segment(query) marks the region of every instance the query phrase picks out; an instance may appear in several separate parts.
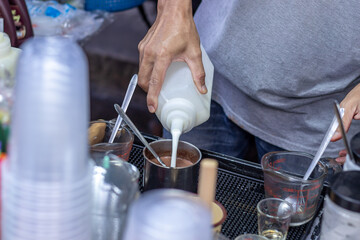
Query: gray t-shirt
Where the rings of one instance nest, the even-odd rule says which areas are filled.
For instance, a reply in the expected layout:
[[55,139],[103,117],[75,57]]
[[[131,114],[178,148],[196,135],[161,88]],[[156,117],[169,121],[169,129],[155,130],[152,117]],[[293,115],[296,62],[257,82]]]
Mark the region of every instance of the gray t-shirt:
[[[335,1],[331,0],[266,1],[262,0],[203,0],[196,13],[195,20],[201,40],[215,67],[213,91],[213,99],[221,104],[229,118],[249,132],[268,142],[288,150],[302,151],[314,154],[319,146],[335,114],[333,104],[335,99],[341,102],[345,96],[360,80],[360,0]],[[339,150],[344,149],[344,142],[329,143],[325,156],[336,157]],[[349,140],[355,133],[360,131],[360,121],[354,120],[347,136]]]

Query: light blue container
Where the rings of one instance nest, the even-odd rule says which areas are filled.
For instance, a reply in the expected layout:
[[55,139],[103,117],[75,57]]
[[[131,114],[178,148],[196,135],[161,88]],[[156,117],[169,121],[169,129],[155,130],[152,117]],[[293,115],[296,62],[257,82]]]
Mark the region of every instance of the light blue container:
[[143,3],[146,0],[86,0],[85,3],[85,10],[91,11],[92,10],[96,10],[98,9],[112,12],[125,10],[128,9],[135,7]]

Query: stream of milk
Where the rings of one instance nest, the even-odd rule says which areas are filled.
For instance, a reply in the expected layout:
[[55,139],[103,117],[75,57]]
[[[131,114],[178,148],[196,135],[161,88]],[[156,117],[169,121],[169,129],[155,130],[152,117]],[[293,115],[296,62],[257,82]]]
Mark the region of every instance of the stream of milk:
[[171,163],[170,167],[175,169],[176,165],[177,152],[179,140],[181,133],[182,133],[180,129],[176,129],[176,128],[171,130],[172,138],[172,150],[171,159]]

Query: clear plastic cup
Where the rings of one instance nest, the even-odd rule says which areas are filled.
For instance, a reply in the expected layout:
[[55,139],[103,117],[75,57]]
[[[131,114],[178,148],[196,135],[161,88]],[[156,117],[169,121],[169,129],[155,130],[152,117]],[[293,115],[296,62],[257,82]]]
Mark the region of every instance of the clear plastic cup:
[[184,240],[209,240],[213,239],[212,221],[210,211],[201,201],[195,197],[196,195],[182,190],[174,189],[159,189],[146,192],[131,206],[128,218],[127,226],[125,231],[124,240]]
[[74,239],[73,236],[77,236],[83,234],[90,235],[89,231],[89,227],[91,220],[88,216],[90,209],[74,210],[73,214],[69,214],[65,215],[61,212],[58,212],[58,216],[54,218],[50,218],[40,219],[35,215],[31,218],[22,215],[23,209],[13,209],[11,212],[7,209],[3,209],[5,216],[3,223],[3,232],[12,237],[8,239],[11,239],[16,236],[23,236],[23,239],[29,239],[29,236],[34,237],[34,239],[46,239],[47,235],[48,239]]
[[75,207],[64,210],[60,208],[57,212],[51,209],[50,208],[48,212],[44,211],[40,212],[37,210],[40,208],[35,208],[30,210],[24,206],[20,207],[16,206],[9,206],[7,205],[2,209],[3,213],[3,219],[6,223],[9,222],[13,222],[17,225],[21,225],[21,227],[25,227],[27,225],[36,226],[40,228],[42,227],[49,230],[53,226],[60,227],[58,226],[75,225],[79,225],[86,223],[85,219],[89,219],[89,213],[91,212],[91,208],[84,204],[81,206]]
[[[40,212],[49,213],[63,211],[70,209],[81,209],[81,207],[90,206],[88,199],[91,197],[91,184],[92,172],[88,171],[89,176],[77,182],[75,182],[71,185],[62,184],[62,186],[52,187],[54,184],[53,182],[45,183],[39,183],[35,181],[28,182],[24,181],[16,181],[12,173],[8,171],[3,171],[2,178],[3,176],[3,198],[5,203],[6,201],[5,207],[22,208],[28,211],[34,211],[37,213],[42,213]],[[88,165],[92,167],[92,163]]]
[[[12,196],[20,198],[18,201],[32,201],[37,202],[48,201],[47,205],[48,204],[59,204],[59,202],[53,202],[57,200],[62,200],[61,204],[68,201],[74,201],[83,197],[90,194],[91,188],[91,180],[85,184],[87,185],[83,184],[82,188],[76,188],[71,191],[68,189],[64,190],[60,188],[60,189],[45,191],[26,191],[26,188],[23,189],[16,186],[11,185],[8,181],[3,181],[9,185],[4,186],[4,196]],[[63,194],[60,193],[63,192]]]
[[90,234],[85,235],[83,234],[87,232],[86,228],[79,228],[74,231],[70,231],[62,229],[53,230],[50,232],[44,232],[43,230],[35,228],[33,231],[25,231],[22,229],[15,226],[11,229],[6,229],[7,234],[8,238],[10,235],[12,240],[16,239],[37,240],[47,239],[47,240],[51,239],[68,240],[74,239],[75,240],[85,239],[87,240],[91,239],[91,238]]
[[[83,186],[83,189],[78,189],[80,190],[75,189],[72,191],[65,192],[62,196],[57,193],[52,196],[53,191],[47,191],[48,196],[46,196],[46,192],[41,192],[39,191],[35,193],[33,192],[29,192],[23,191],[14,187],[12,189],[11,185],[4,187],[4,196],[10,196],[18,198],[18,203],[25,202],[32,202],[36,204],[39,203],[56,206],[59,206],[69,204],[73,204],[77,202],[90,194],[91,188],[91,182],[87,183],[89,184]],[[61,199],[61,203],[59,202]]]
[[[20,220],[24,220],[28,219],[35,220],[40,224],[47,224],[53,221],[58,221],[64,219],[65,222],[71,219],[76,219],[79,215],[82,216],[87,214],[89,216],[90,215],[86,212],[91,210],[89,207],[83,203],[82,205],[72,206],[67,209],[57,209],[57,211],[50,208],[46,209],[38,207],[34,207],[30,208],[32,205],[26,206],[24,205],[20,207],[15,205],[5,205],[3,208],[4,211],[10,210],[8,211],[12,213],[12,215],[17,216]],[[12,200],[10,199],[3,199],[6,200]]]
[[89,120],[88,75],[88,69],[86,57],[80,46],[69,39],[53,37],[31,39],[22,45],[23,51],[19,58],[16,73],[14,94],[16,98],[12,113],[10,144],[11,148],[8,155],[8,159],[2,170],[3,177],[2,200],[2,240],[22,239],[33,240],[52,239],[50,240],[91,239],[91,168],[89,157],[87,139],[87,128]]
[[136,167],[129,163],[112,154],[94,159],[96,165],[94,169],[93,178],[93,201],[92,216],[93,222],[92,233],[93,240],[112,240],[122,239],[129,206],[136,200],[139,194],[138,183],[140,173]]
[[16,84],[14,93],[16,97],[13,110],[10,141],[11,149],[9,156],[10,170],[20,179],[27,179],[31,180],[72,182],[82,178],[86,173],[88,162],[87,133],[87,125],[89,121],[89,100],[88,67],[85,54],[79,45],[68,39],[57,37],[49,37],[45,38],[37,37],[29,40],[22,45],[23,51],[19,58],[16,73]]
[[64,224],[58,224],[56,225],[54,224],[50,226],[45,227],[36,225],[37,224],[28,224],[19,226],[14,222],[9,222],[5,225],[5,229],[6,229],[12,232],[22,232],[27,234],[28,235],[37,235],[41,234],[44,235],[44,234],[48,235],[51,240],[50,235],[56,235],[60,233],[65,237],[69,237],[80,232],[86,232],[88,227],[88,225],[83,223],[87,223],[82,221],[82,223],[70,224],[72,223]]
[[[7,193],[4,198],[5,199],[10,201],[14,201],[6,205],[13,206],[17,206],[19,207],[28,205],[33,209],[38,207],[41,206],[41,208],[49,208],[45,210],[42,211],[49,212],[49,209],[53,211],[64,210],[69,208],[69,206],[73,207],[77,207],[82,205],[83,204],[88,200],[91,195],[89,194],[75,194],[71,196],[67,197],[59,198],[39,198],[36,201],[36,197],[30,198],[25,198],[25,196],[20,193],[18,194],[11,194]],[[37,211],[39,212],[42,210],[38,209]],[[24,196],[24,198],[20,197]]]

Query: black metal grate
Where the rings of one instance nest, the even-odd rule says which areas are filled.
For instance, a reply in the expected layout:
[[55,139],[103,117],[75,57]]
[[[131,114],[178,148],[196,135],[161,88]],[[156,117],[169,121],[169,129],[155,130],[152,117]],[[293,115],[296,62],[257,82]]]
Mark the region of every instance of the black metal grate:
[[[222,234],[233,240],[237,236],[246,233],[253,233],[257,234],[257,216],[256,205],[261,199],[265,198],[262,173],[260,166],[253,163],[219,154],[206,151],[202,151],[204,157],[216,158],[219,162],[218,176],[216,194],[216,200],[222,203],[227,211],[228,215],[222,227]],[[142,154],[143,145],[138,144],[134,144],[133,148],[130,155],[129,162],[135,165],[140,170],[140,191],[142,191],[143,165],[144,161]],[[312,221],[299,227],[289,227],[287,240],[297,240],[304,239],[311,229]],[[320,200],[323,201],[323,196]],[[150,141],[155,139],[150,139]]]

